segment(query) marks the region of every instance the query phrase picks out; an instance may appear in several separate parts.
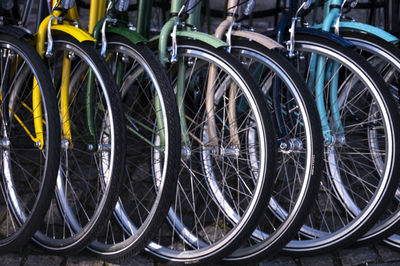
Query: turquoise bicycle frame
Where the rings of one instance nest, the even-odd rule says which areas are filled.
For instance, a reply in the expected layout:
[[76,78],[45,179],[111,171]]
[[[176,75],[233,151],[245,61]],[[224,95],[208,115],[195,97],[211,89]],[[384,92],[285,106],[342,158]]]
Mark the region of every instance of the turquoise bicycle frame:
[[[312,87],[315,83],[316,87],[316,101],[323,129],[323,133],[326,144],[330,144],[332,141],[332,134],[337,135],[343,134],[343,127],[340,118],[339,110],[337,102],[338,82],[338,75],[334,75],[330,87],[329,102],[333,124],[331,129],[327,118],[323,94],[325,77],[324,73],[337,73],[339,66],[337,62],[326,62],[325,57],[319,55],[318,58],[313,58],[311,69],[313,69],[313,78],[309,80],[309,86]],[[399,39],[387,32],[379,28],[367,24],[349,21],[351,22],[339,22],[339,30],[355,31],[364,32],[368,34],[373,35],[393,44],[399,43]],[[330,0],[325,2],[324,7],[324,16],[325,18],[322,24],[312,26],[315,28],[321,29],[324,31],[329,31],[336,26],[339,16],[341,16],[339,7],[343,4],[343,0]]]
[[[398,44],[400,40],[398,38],[384,30],[374,26],[354,21],[339,22],[339,30],[352,30],[366,33],[377,37],[386,41],[394,44]],[[328,19],[328,15],[332,13],[333,10],[339,10],[338,8],[334,8],[331,10],[330,8],[332,5],[339,6],[343,3],[343,0],[330,0],[325,3],[324,9],[324,13],[325,19],[323,24],[313,25],[314,28],[321,28],[324,30],[330,31],[330,28],[324,29],[324,26],[329,26],[324,24],[327,19]],[[313,20],[316,18],[313,16]],[[330,25],[333,27],[333,24]]]
[[[333,124],[331,129],[327,116],[324,98],[324,85],[327,77],[324,73],[337,73],[340,65],[336,62],[327,62],[325,57],[313,55],[311,63],[311,72],[312,74],[308,81],[308,86],[311,88],[315,86],[316,103],[321,122],[325,144],[330,145],[333,141],[333,135],[342,135],[344,130],[340,119],[339,108],[337,102],[337,98],[339,78],[338,75],[334,75],[330,85],[329,102]],[[322,30],[329,31],[334,24],[339,14],[339,8],[333,8],[330,12],[326,14],[322,27]],[[325,5],[336,5],[340,4],[341,0],[333,0],[325,2]]]

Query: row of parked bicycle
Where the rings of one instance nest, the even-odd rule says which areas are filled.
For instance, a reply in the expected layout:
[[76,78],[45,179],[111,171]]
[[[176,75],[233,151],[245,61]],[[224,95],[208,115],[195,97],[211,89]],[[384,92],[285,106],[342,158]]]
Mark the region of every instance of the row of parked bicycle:
[[[153,7],[153,1],[138,0],[135,26],[128,17],[129,0],[91,0],[88,32],[80,22],[78,10],[74,0],[40,1],[38,19],[48,10],[50,14],[41,21],[36,33],[25,30],[35,1],[2,0],[0,34],[0,150],[1,154],[0,253],[18,250],[31,241],[53,254],[72,254],[87,248],[98,256],[107,260],[127,258],[145,250],[157,259],[171,263],[240,262],[258,261],[275,255],[280,251],[297,255],[309,255],[332,251],[354,243],[367,244],[382,240],[393,248],[400,249],[400,236],[396,234],[400,221],[400,118],[399,114],[400,60],[399,39],[379,28],[346,19],[342,11],[355,6],[356,1],[326,0],[322,2],[324,18],[321,24],[303,19],[311,12],[320,12],[321,1],[287,1],[277,30],[258,33],[244,23],[255,7],[255,0],[228,0],[225,17],[212,35],[199,31],[202,18],[201,8],[208,7],[209,0],[172,0]],[[157,34],[152,30],[151,21],[166,4],[170,3],[170,17]]]

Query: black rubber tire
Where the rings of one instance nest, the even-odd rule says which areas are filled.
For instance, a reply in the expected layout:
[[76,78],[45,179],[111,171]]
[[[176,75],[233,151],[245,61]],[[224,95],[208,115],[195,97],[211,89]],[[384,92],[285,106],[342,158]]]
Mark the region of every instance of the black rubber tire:
[[[233,40],[232,43],[231,53],[236,57],[257,61],[256,65],[261,64],[255,56],[256,55],[266,58],[266,62],[276,67],[276,69],[293,85],[290,90],[286,84],[285,90],[294,91],[291,95],[298,94],[295,106],[299,105],[299,100],[305,111],[300,113],[303,118],[306,115],[310,132],[311,141],[310,164],[308,169],[312,169],[309,173],[308,177],[302,177],[306,174],[301,171],[302,181],[300,185],[291,187],[292,190],[303,190],[303,194],[296,195],[291,204],[292,208],[289,211],[284,208],[287,212],[288,218],[285,219],[281,218],[273,222],[275,231],[262,240],[255,240],[254,245],[239,248],[224,259],[224,261],[239,263],[258,261],[277,254],[293,237],[303,224],[307,216],[318,193],[319,182],[322,174],[323,156],[323,148],[322,131],[315,102],[303,79],[298,73],[296,69],[282,56],[276,51],[272,51],[259,44],[245,40]],[[270,212],[264,216],[266,216],[265,220],[273,219]],[[283,189],[276,184],[277,192]],[[288,176],[289,180],[297,179],[296,177]],[[274,70],[271,66],[265,64],[266,69],[270,67]],[[305,120],[301,120],[304,125]],[[276,166],[280,166],[279,161]],[[300,168],[306,166],[302,164]],[[284,78],[280,78],[281,82]]]
[[[17,231],[9,237],[4,238],[0,240],[0,252],[3,253],[22,249],[26,243],[30,240],[37,229],[50,204],[51,196],[55,185],[60,155],[60,131],[58,110],[55,91],[51,81],[49,73],[40,57],[33,47],[27,42],[21,39],[2,33],[0,36],[0,45],[4,44],[8,46],[8,49],[12,50],[29,64],[27,70],[34,74],[39,86],[41,97],[41,101],[45,123],[45,135],[43,152],[46,156],[44,164],[44,168],[36,172],[27,172],[38,180],[38,189],[36,197],[29,202],[31,209],[22,225],[21,218],[17,218],[19,225],[16,225]],[[26,72],[21,74],[12,89],[18,90],[25,84],[18,84],[33,80]],[[34,157],[23,157],[19,159],[13,158],[14,161],[19,161],[21,166],[26,162],[34,162]],[[14,208],[10,206],[4,211],[8,214],[16,212],[8,208]],[[11,151],[13,150],[13,140],[14,136],[10,135]],[[31,99],[20,99],[25,100],[27,105],[30,106]],[[18,194],[19,191],[15,191],[16,195],[22,199],[24,194]],[[18,139],[25,139],[25,135],[18,135]],[[27,90],[32,89],[32,84],[29,82]],[[1,176],[5,183],[4,173],[2,169]],[[22,153],[21,148],[20,151],[15,152],[16,156]],[[4,193],[3,180],[2,182],[2,194]],[[26,136],[29,144],[31,141],[27,135]],[[21,193],[29,193],[28,189]],[[5,216],[2,222],[7,222]],[[17,104],[21,104],[17,99]],[[27,152],[26,148],[23,152]]]
[[381,107],[388,118],[387,125],[390,125],[390,132],[393,142],[393,157],[391,157],[389,162],[391,167],[385,175],[384,184],[380,178],[379,187],[379,194],[374,193],[369,202],[361,212],[354,220],[341,229],[327,235],[324,239],[298,241],[294,242],[292,241],[282,250],[287,254],[296,254],[300,256],[307,255],[313,255],[318,253],[329,252],[350,245],[363,235],[377,222],[390,200],[392,200],[399,181],[399,155],[398,151],[400,143],[399,134],[400,127],[397,106],[392,97],[382,77],[369,65],[367,61],[354,51],[348,48],[342,46],[331,40],[308,34],[296,33],[296,51],[302,51],[305,47],[307,51],[317,51],[317,55],[321,53],[318,49],[327,49],[329,55],[333,58],[341,58],[357,67],[358,75],[363,75],[368,82],[373,86],[374,95],[382,101]]
[[[388,64],[392,65],[396,69],[399,74],[400,72],[400,50],[398,46],[388,42],[378,37],[373,35],[355,31],[346,31],[344,28],[340,33],[342,37],[352,42],[358,49],[363,51],[362,55],[367,59],[371,56],[376,56]],[[357,240],[357,243],[362,244],[370,244],[380,240],[393,234],[400,228],[400,200],[396,195],[394,201],[390,204],[391,208],[390,213],[385,213],[377,223],[365,234]],[[398,104],[398,108],[400,107],[399,96],[399,84],[395,84],[387,83],[393,90],[389,91],[392,93]]]
[[[111,35],[107,37],[107,53],[109,58],[112,52],[123,54],[131,60],[136,60],[136,64],[143,64],[138,62],[143,60],[145,65],[149,70],[145,72],[153,76],[158,85],[159,89],[157,94],[162,101],[162,107],[165,113],[163,120],[165,125],[167,125],[167,131],[163,134],[168,136],[167,151],[165,155],[167,163],[163,170],[165,171],[161,185],[157,190],[154,197],[146,193],[146,201],[152,202],[149,206],[145,205],[149,210],[148,216],[140,219],[143,222],[135,227],[137,231],[132,235],[128,234],[127,238],[113,244],[106,244],[99,240],[91,244],[88,248],[97,255],[107,259],[124,259],[137,254],[142,251],[151,240],[162,222],[165,218],[169,208],[175,195],[180,159],[181,136],[180,131],[179,116],[174,92],[165,71],[153,54],[144,44],[135,44],[123,37],[118,35]],[[136,136],[132,134],[127,130],[127,148],[128,148],[125,172],[130,176],[135,175],[134,170],[135,162],[129,160],[130,150],[134,153],[134,149],[136,149],[138,144],[134,140]],[[136,101],[137,96],[122,95],[122,101],[125,107],[125,111],[129,116],[129,110],[134,108],[132,101]],[[125,177],[127,190],[137,191],[135,183],[129,183],[128,177]],[[140,215],[138,210],[127,210],[126,216],[134,218],[130,215]],[[151,175],[148,181],[144,171],[141,180],[146,179],[149,184],[153,182]],[[112,219],[107,223],[114,223],[118,226],[121,226],[117,219]],[[141,154],[147,160],[151,163],[152,157]],[[128,204],[125,205],[121,198],[122,206],[131,206]],[[156,85],[152,84],[148,89],[151,89]],[[139,185],[141,190],[146,188]],[[117,234],[112,238],[118,239]],[[118,212],[113,215],[118,217]],[[129,86],[127,95],[130,91]],[[143,105],[143,102],[137,104]],[[148,107],[149,111],[153,110]],[[133,140],[131,144],[129,140]]]
[[231,68],[230,70],[240,77],[240,81],[244,83],[251,99],[256,105],[257,111],[262,119],[261,125],[267,147],[265,163],[266,167],[263,176],[262,182],[257,185],[259,189],[256,196],[253,196],[254,207],[246,211],[246,219],[242,220],[217,242],[209,246],[195,250],[189,250],[185,251],[179,250],[172,250],[168,247],[164,246],[157,248],[153,242],[145,250],[156,258],[166,263],[177,264],[197,263],[202,264],[209,262],[215,262],[226,256],[238,247],[241,243],[247,239],[257,225],[258,220],[267,207],[267,203],[270,197],[274,176],[274,157],[276,146],[274,130],[270,125],[272,121],[268,110],[266,106],[263,102],[263,96],[257,85],[246,70],[235,59],[222,48],[217,49],[200,41],[184,40],[179,40],[178,45],[178,57],[182,52],[189,51],[194,55],[189,58],[195,58],[197,53],[203,53],[210,62],[222,62]]
[[[118,197],[121,185],[123,182],[126,145],[125,141],[125,126],[121,99],[113,77],[107,65],[100,55],[95,49],[92,42],[80,42],[68,35],[55,33],[53,34],[54,44],[53,52],[58,52],[62,55],[67,47],[73,51],[81,53],[83,62],[90,63],[97,81],[101,80],[104,86],[101,86],[101,92],[109,101],[104,100],[108,108],[107,118],[109,116],[113,129],[113,138],[114,148],[112,151],[112,168],[110,171],[109,183],[104,190],[101,199],[92,214],[89,220],[79,232],[74,232],[70,235],[48,236],[43,234],[41,230],[46,231],[45,219],[42,220],[42,227],[35,235],[33,239],[35,243],[46,249],[48,252],[60,254],[68,254],[75,253],[83,249],[95,239],[97,235],[106,225],[104,222],[110,218]],[[56,188],[54,203],[58,208],[61,215],[65,217],[63,212],[61,203],[59,203],[59,195]],[[71,228],[66,220],[63,228]],[[53,60],[60,60],[60,58],[49,58],[48,61]],[[88,190],[80,193],[83,195],[88,194]],[[68,171],[74,172],[75,169],[68,168]],[[72,152],[75,148],[66,148]],[[97,146],[92,151],[95,155]],[[93,178],[99,177],[94,173]],[[49,72],[52,75],[60,74]],[[71,57],[76,56],[71,52]],[[76,141],[80,139],[78,134]],[[74,108],[70,107],[71,111]],[[74,143],[74,136],[72,139]]]

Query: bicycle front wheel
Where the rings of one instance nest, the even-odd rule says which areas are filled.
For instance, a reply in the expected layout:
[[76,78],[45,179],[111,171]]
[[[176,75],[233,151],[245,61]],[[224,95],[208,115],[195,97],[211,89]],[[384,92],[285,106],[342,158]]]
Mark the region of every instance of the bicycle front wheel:
[[[295,59],[299,70],[307,80],[309,89],[313,91],[319,105],[319,111],[325,135],[325,169],[318,196],[313,209],[295,239],[290,242],[284,250],[291,253],[312,254],[319,252],[327,252],[351,244],[369,230],[379,218],[393,196],[398,183],[399,163],[399,119],[396,106],[384,81],[362,57],[355,52],[332,41],[311,35],[296,34],[296,48],[298,53]],[[317,62],[322,63],[323,68],[317,68]]]
[[110,259],[127,257],[138,253],[148,244],[164,219],[175,194],[179,166],[181,141],[180,134],[179,117],[174,93],[164,69],[149,49],[143,45],[135,45],[123,37],[112,35],[107,38],[107,61],[115,77],[120,90],[125,113],[127,138],[127,158],[124,170],[126,176],[112,219],[107,222],[107,226],[88,248],[94,253]]
[[94,239],[110,217],[116,202],[122,181],[125,156],[125,126],[123,117],[121,100],[113,77],[104,61],[96,51],[91,43],[81,43],[69,36],[55,33],[54,38],[53,55],[46,60],[53,83],[57,89],[61,115],[62,137],[61,162],[59,166],[55,195],[39,229],[34,236],[34,241],[41,246],[52,252],[59,253],[69,253],[76,252],[86,247]]
[[[240,64],[222,49],[217,49],[198,41],[189,41],[179,40],[178,51],[178,63],[172,64],[169,70],[181,109],[181,120],[183,143],[180,169],[175,199],[168,212],[168,223],[161,227],[156,238],[147,248],[148,252],[160,259],[176,263],[186,263],[191,262],[202,263],[219,260],[231,252],[247,238],[257,224],[258,218],[267,206],[273,179],[275,145],[273,128],[269,127],[271,119],[261,93],[257,86]],[[222,203],[217,198],[223,199]]]
[[[400,51],[398,47],[379,38],[371,35],[353,31],[349,32],[343,30],[341,34],[344,38],[351,41],[356,46],[358,51],[379,73],[388,85],[390,91],[399,107],[400,107],[399,98],[400,76]],[[395,196],[395,200],[391,201],[377,223],[365,234],[356,241],[359,243],[372,243],[385,237],[389,236],[397,230],[400,219],[400,190],[398,187]]]
[[1,189],[0,244],[0,252],[9,252],[13,250],[20,249],[29,241],[39,225],[49,206],[55,183],[60,155],[60,132],[58,112],[55,93],[49,74],[40,57],[32,46],[20,39],[4,34],[0,34],[0,49],[1,89],[0,96],[1,137],[0,144],[1,180],[0,185]]

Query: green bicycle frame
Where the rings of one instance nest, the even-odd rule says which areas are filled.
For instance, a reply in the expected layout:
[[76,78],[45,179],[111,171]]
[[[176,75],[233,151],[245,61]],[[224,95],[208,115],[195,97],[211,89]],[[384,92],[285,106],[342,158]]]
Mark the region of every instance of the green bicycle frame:
[[[114,15],[114,0],[107,0],[107,6],[111,3],[111,9],[107,11],[106,17],[102,18],[98,16],[99,20],[93,28],[93,36],[100,44],[102,40],[101,31],[105,22],[107,24],[105,29],[106,35],[113,34],[122,36],[135,44],[142,43],[146,43],[148,40],[137,31],[134,31],[127,26],[127,24],[122,22],[127,20],[128,16],[127,12],[118,15],[118,17]],[[125,68],[125,64],[120,57],[117,61],[115,76],[116,83],[118,87],[121,87]],[[150,145],[154,146],[154,144],[139,132],[133,128],[127,126],[127,130],[131,132]],[[157,128],[163,128],[164,122],[161,112],[156,112]],[[94,78],[93,73],[89,72],[91,82],[88,83],[88,94],[92,90]],[[163,131],[159,131],[159,135],[162,148],[165,144],[165,135]],[[156,95],[154,102],[156,110],[161,110],[161,105],[158,97]],[[142,32],[150,31],[141,20],[140,25],[138,29]],[[138,7],[146,9],[150,6],[152,1],[142,1],[146,3]],[[107,23],[107,20],[112,18],[115,22],[111,23]],[[130,120],[138,122],[133,117],[129,117]],[[153,130],[142,125],[143,127],[152,132]],[[89,96],[88,99],[92,99]],[[91,108],[87,109],[91,111]]]
[[[178,14],[184,4],[184,0],[172,0],[170,12],[173,15],[164,25],[159,36],[153,37],[150,41],[158,41],[158,51],[161,64],[165,67],[166,63],[169,62],[168,49],[167,49],[171,34],[178,25],[183,22],[179,18]],[[184,95],[185,71],[185,66],[184,62],[178,62],[178,70],[176,96],[181,126],[182,144],[187,147],[190,147],[189,137],[186,133],[188,128],[184,110],[184,103],[183,99]],[[189,26],[185,29],[175,30],[176,37],[183,37],[191,39],[195,39],[206,43],[216,48],[229,46],[226,43],[208,34],[191,30]],[[138,21],[138,25],[142,25],[144,20],[150,16],[144,12],[151,12],[151,6],[147,4],[142,4],[139,2],[143,2],[147,0],[139,0]],[[200,22],[200,11],[201,6],[197,5],[192,13],[185,22],[189,25],[198,27]],[[148,30],[148,28],[140,26],[139,30]],[[148,32],[141,32],[144,36],[148,36]]]

